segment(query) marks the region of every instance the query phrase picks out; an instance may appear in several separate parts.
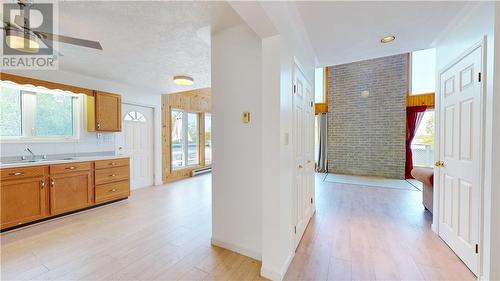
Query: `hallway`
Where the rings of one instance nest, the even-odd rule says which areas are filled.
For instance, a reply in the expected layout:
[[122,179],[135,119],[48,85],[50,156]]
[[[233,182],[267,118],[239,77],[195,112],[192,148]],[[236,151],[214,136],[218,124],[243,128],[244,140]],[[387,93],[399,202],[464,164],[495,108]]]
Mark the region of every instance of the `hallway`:
[[316,175],[316,198],[317,209],[298,248],[294,258],[284,280],[475,280],[475,277],[448,247],[431,229],[431,215],[425,212],[421,204],[421,192],[401,189],[370,187],[329,182],[323,181],[325,175]]

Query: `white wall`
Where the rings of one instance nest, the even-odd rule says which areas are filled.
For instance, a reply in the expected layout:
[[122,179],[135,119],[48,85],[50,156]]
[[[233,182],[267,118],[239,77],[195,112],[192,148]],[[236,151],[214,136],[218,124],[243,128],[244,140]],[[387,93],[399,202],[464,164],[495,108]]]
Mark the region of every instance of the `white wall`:
[[[255,258],[261,259],[261,228],[262,132],[261,79],[261,40],[247,25],[240,25],[235,27],[218,32],[212,35],[212,68],[211,72],[212,80],[213,140],[212,191],[212,242],[216,244]],[[251,121],[247,124],[242,123],[241,115],[246,111],[251,113]]]
[[[122,94],[122,102],[131,102],[154,107],[154,140],[155,160],[154,158],[155,172],[155,184],[162,184],[161,129],[161,93],[146,93],[129,85],[124,84],[81,75],[74,73],[59,70],[55,71],[27,71],[9,71],[9,73],[39,79],[104,91]],[[98,138],[96,133],[82,131],[80,140],[75,143],[50,143],[12,144],[4,143],[0,144],[0,152],[2,157],[7,156],[16,156],[25,155],[24,149],[27,145],[37,154],[50,154],[98,152],[106,152],[115,151],[115,133],[103,133],[104,138]]]
[[[483,265],[483,273],[485,280],[500,280],[500,274],[496,265],[500,264],[498,247],[494,252],[492,246],[500,239],[499,218],[499,196],[500,178],[492,176],[500,174],[500,149],[498,145],[500,141],[499,123],[500,119],[500,96],[497,91],[496,97],[493,90],[494,82],[493,78],[494,48],[499,45],[494,43],[500,39],[495,34],[495,4],[498,11],[498,3],[493,2],[474,2],[468,4],[462,15],[453,22],[437,43],[437,67],[438,73],[448,64],[486,36],[487,40],[487,70],[483,75],[486,86],[486,121],[485,150],[484,197],[483,202],[485,210],[483,253],[485,259]],[[437,219],[435,215],[433,224],[437,224]],[[493,220],[491,220],[491,214],[495,214]],[[494,83],[499,83],[498,79]]]
[[[249,222],[261,231],[260,241],[261,247],[256,249],[262,259],[261,275],[276,281],[282,279],[294,254],[293,242],[292,201],[293,158],[292,141],[292,72],[295,60],[300,61],[310,82],[314,76],[314,56],[303,43],[307,41],[302,32],[297,34],[296,12],[289,3],[249,2],[230,2],[232,6],[260,38],[252,36],[253,40],[260,41],[260,49],[262,62],[260,74],[261,82],[256,77],[248,76],[248,80],[254,79],[253,84],[261,83],[261,88],[249,91],[243,85],[232,85],[231,79],[217,81],[214,77],[221,76],[221,69],[215,67],[220,59],[216,55],[224,56],[229,66],[223,71],[246,74],[248,45],[241,46],[241,42],[233,44],[216,44],[220,39],[221,33],[213,35],[215,39],[212,43],[212,76],[214,127],[214,139],[213,202],[213,237],[218,244],[245,254],[241,249],[248,250],[249,246],[239,239],[232,237],[243,230],[242,224],[246,227]],[[218,99],[230,94],[232,103],[224,102],[227,106],[237,106],[251,97],[253,102],[259,100],[259,92],[261,113],[261,145],[254,143],[250,146],[244,135],[230,127],[222,129],[218,126],[227,126],[227,119],[237,118],[237,124],[240,112],[233,113],[218,107]],[[260,192],[261,198],[259,202],[246,200],[245,209],[254,210],[260,206],[261,219],[253,217],[248,221],[248,213],[233,209],[247,194],[246,187],[250,184],[258,188],[252,196]],[[248,153],[223,152],[228,146],[229,137],[232,141],[240,142],[239,146],[261,155],[260,161],[256,155],[250,159],[241,158]],[[248,160],[260,170],[254,172],[255,180],[248,181],[248,177],[245,173]],[[220,88],[232,87],[223,96],[217,89],[217,83],[231,83]],[[219,241],[221,233],[231,230],[231,235],[223,235],[228,241]],[[235,34],[235,30],[230,31],[232,35],[247,39],[247,26],[243,36]],[[225,182],[218,177],[228,176],[230,180]],[[234,51],[239,52],[240,56],[233,56]],[[224,160],[220,159],[220,154],[224,155]],[[235,131],[230,136],[226,133]],[[224,138],[223,144],[218,142]],[[233,191],[238,186],[238,192]],[[234,244],[235,239],[240,244]],[[258,244],[253,242],[252,247]]]

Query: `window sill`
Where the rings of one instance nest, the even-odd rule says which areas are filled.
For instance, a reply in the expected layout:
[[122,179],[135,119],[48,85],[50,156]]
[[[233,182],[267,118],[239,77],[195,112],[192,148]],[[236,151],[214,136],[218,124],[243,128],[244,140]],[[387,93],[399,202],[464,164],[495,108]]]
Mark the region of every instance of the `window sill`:
[[55,139],[43,138],[36,138],[24,139],[20,138],[22,139],[0,139],[0,143],[3,144],[28,143],[75,143],[79,142],[79,138],[59,138]]

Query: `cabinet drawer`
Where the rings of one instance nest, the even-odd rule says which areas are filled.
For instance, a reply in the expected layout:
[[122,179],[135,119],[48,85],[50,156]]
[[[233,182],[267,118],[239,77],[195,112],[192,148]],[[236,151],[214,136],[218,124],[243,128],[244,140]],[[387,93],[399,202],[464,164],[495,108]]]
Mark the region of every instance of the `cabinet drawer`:
[[129,168],[128,166],[124,166],[122,167],[110,168],[106,169],[96,170],[95,173],[95,184],[97,185],[102,184],[119,181],[129,179]]
[[91,162],[79,162],[77,163],[66,163],[62,164],[50,165],[50,174],[64,173],[68,172],[77,171],[86,171],[91,169]]
[[99,203],[116,199],[127,197],[130,195],[130,191],[129,180],[111,183],[101,185],[97,185],[95,189],[95,203]]
[[122,158],[118,159],[114,159],[104,160],[95,161],[95,169],[100,169],[116,167],[124,166],[128,166],[129,164],[129,159],[127,158]]
[[23,167],[15,168],[1,169],[1,179],[2,181],[6,180],[19,179],[34,177],[44,176],[45,172],[45,170],[47,166],[33,166],[31,167]]

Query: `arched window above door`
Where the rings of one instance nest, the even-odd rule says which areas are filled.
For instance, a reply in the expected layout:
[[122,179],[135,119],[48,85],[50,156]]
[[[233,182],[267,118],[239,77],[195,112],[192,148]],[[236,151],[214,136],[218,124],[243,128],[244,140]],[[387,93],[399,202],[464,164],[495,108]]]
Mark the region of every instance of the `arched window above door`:
[[141,122],[146,122],[146,118],[145,117],[141,112],[135,111],[131,111],[127,113],[124,118],[124,121]]

